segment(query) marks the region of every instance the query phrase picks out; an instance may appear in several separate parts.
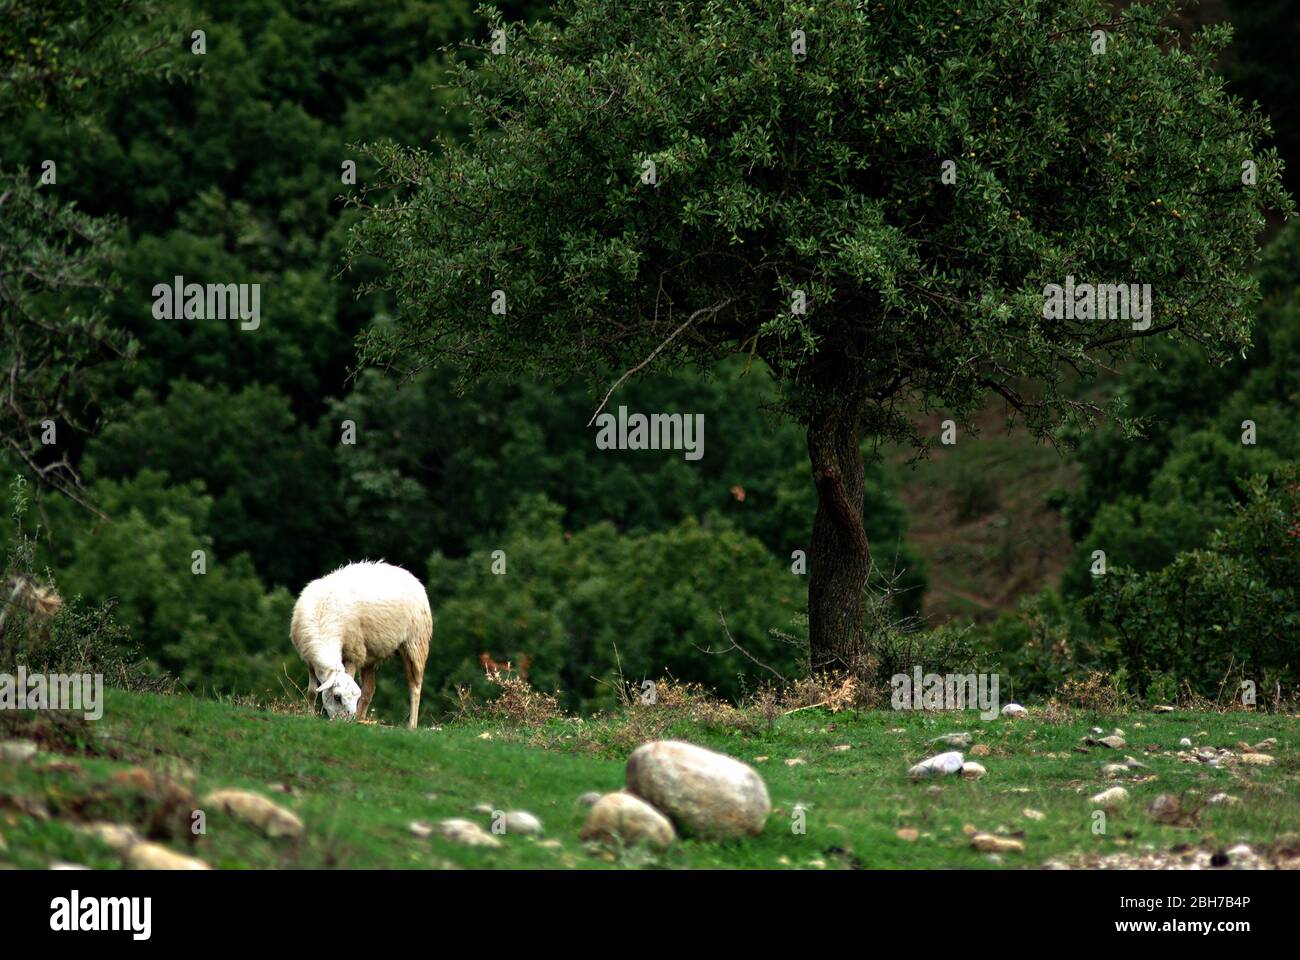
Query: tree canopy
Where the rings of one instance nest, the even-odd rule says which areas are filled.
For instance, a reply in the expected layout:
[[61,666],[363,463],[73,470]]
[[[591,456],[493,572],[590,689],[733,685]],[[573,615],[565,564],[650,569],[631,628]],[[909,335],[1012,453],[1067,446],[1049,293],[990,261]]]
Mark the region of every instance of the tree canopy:
[[[595,0],[563,0],[549,23],[497,25],[455,73],[471,122],[464,142],[373,148],[392,193],[364,206],[350,249],[355,262],[378,256],[388,268],[376,285],[394,291],[400,310],[361,339],[362,360],[403,370],[451,360],[469,382],[490,371],[563,378],[577,374],[604,388],[622,374],[713,362],[737,352],[761,358],[781,386],[781,406],[806,428],[819,505],[813,533],[809,615],[814,660],[841,660],[861,643],[859,599],[871,565],[862,525],[860,435],[927,445],[914,426],[916,411],[941,409],[960,422],[993,392],[1045,438],[1063,424],[1091,427],[1100,409],[1079,398],[1078,383],[1123,360],[1159,333],[1199,343],[1219,362],[1248,345],[1257,237],[1269,207],[1290,211],[1275,153],[1259,148],[1268,120],[1227,94],[1211,64],[1231,28],[1208,27],[1185,49],[1164,22],[1173,3],[1134,4],[1119,15],[1095,0],[1057,3],[931,0],[909,4],[638,0],[613,7]],[[1145,325],[1117,312],[1045,311],[1045,289],[1076,282],[1149,285],[1155,307]]]

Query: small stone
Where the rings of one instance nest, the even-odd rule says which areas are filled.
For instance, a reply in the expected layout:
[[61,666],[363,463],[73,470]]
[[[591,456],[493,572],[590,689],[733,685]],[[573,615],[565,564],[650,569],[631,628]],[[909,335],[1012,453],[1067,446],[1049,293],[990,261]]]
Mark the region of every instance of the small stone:
[[1175,712],[1175,707],[1168,705],[1157,705],[1152,708],[1152,712],[1160,714]]
[[1240,803],[1240,799],[1225,792],[1219,792],[1208,797],[1206,802],[1210,805],[1225,805],[1230,806]]
[[408,829],[412,835],[418,838],[423,839],[430,837],[433,833],[434,829],[432,825],[423,821],[413,821],[408,824]]
[[1177,822],[1181,815],[1181,804],[1178,797],[1168,793],[1162,793],[1153,799],[1148,808],[1148,813],[1156,822],[1168,824]]
[[1252,752],[1243,754],[1239,757],[1240,762],[1250,765],[1257,765],[1264,766],[1271,765],[1274,761],[1274,757],[1268,754]]
[[478,803],[473,806],[472,812],[485,815],[490,815],[495,811],[495,807],[489,803]]
[[435,828],[436,835],[453,842],[468,846],[498,847],[502,844],[499,839],[483,830],[478,824],[472,821],[460,818],[450,818],[439,822]]
[[122,852],[141,841],[139,834],[131,827],[124,825],[107,822],[93,822],[79,829],[93,836],[109,847],[117,851]]
[[1276,746],[1278,742],[1276,738],[1268,738],[1256,744],[1250,752],[1265,753]]
[[1106,810],[1114,809],[1126,803],[1129,798],[1128,790],[1121,786],[1116,786],[1090,797],[1092,803]]
[[963,749],[971,745],[973,739],[971,734],[967,732],[961,732],[959,733],[950,733],[934,739],[929,742],[934,743],[941,743],[959,749]]
[[831,749],[836,752],[842,752],[847,751],[851,749],[851,744],[841,744],[839,745],[834,745]]
[[971,838],[971,844],[973,848],[981,852],[996,854],[1014,852],[1024,852],[1025,848],[1023,842],[1017,839],[997,836],[989,833],[976,833]]
[[960,775],[962,779],[974,781],[981,779],[987,775],[987,769],[980,764],[972,761],[966,761],[960,769]]
[[969,753],[973,756],[979,756],[981,757],[990,755],[992,751],[989,745],[983,743],[979,743],[972,746]]
[[1179,742],[1180,747],[1189,748],[1192,746],[1192,741],[1186,737],[1182,737]]
[[1046,818],[1046,814],[1044,812],[1031,808],[1025,808],[1021,813],[1028,819],[1036,821],[1041,821]]
[[17,763],[29,760],[39,752],[39,747],[34,741],[22,739],[14,739],[0,742],[0,761]]
[[899,828],[896,832],[896,836],[905,841],[910,842],[915,842],[919,836],[919,832],[914,828]]
[[141,870],[210,870],[209,865],[198,859],[177,853],[159,844],[151,842],[140,842],[130,847],[127,852],[127,862],[130,867]]
[[1022,705],[1013,702],[1006,705],[1001,709],[1001,714],[1006,717],[1017,718],[1028,717],[1028,710]]
[[1126,746],[1126,742],[1122,736],[1113,734],[1112,735],[1100,738],[1096,742],[1111,749],[1121,749]]
[[212,791],[203,799],[203,803],[229,815],[253,824],[267,836],[273,838],[287,837],[292,838],[300,837],[304,831],[303,822],[296,814],[251,791],[232,789]]
[[786,758],[784,762],[786,766],[791,767],[803,765],[807,762],[803,757]]
[[1124,777],[1129,775],[1130,771],[1126,765],[1120,764],[1108,764],[1102,767],[1102,775],[1108,778]]

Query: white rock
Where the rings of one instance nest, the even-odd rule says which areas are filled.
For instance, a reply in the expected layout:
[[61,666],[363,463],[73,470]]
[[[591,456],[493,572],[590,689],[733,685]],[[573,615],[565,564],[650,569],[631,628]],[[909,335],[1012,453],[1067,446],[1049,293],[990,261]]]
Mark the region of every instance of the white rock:
[[543,827],[541,821],[534,815],[526,811],[510,811],[505,813],[503,823],[505,833],[532,836],[543,834]]
[[1179,740],[1180,747],[1189,748],[1192,746],[1192,742],[1190,738],[1184,737]]
[[142,870],[210,870],[209,865],[198,859],[173,852],[162,845],[150,842],[140,842],[130,847],[127,853],[127,861],[130,868]]
[[433,835],[434,829],[432,825],[423,821],[413,821],[408,824],[408,829],[413,836],[423,839]]
[[959,749],[964,749],[972,744],[973,736],[968,732],[946,734],[931,741],[931,743],[941,743]]
[[1240,762],[1252,765],[1271,765],[1274,761],[1274,757],[1270,755],[1262,753],[1244,753],[1239,758]]
[[628,791],[642,798],[667,815],[682,832],[706,838],[721,839],[761,834],[771,809],[771,804],[765,782],[751,767],[728,756],[680,741],[653,741],[637,748],[629,757],[626,768],[626,782]]
[[286,837],[300,837],[304,831],[304,824],[297,815],[260,795],[246,790],[224,789],[211,792],[202,799],[204,804],[224,813],[253,824],[270,838]]
[[1001,712],[1003,716],[1019,718],[1026,717],[1028,713],[1027,709],[1021,705],[1013,702],[1002,707]]
[[971,845],[977,850],[988,853],[997,854],[1009,852],[1024,852],[1025,848],[1023,842],[1017,839],[1006,837],[1001,837],[987,833],[975,833],[971,838]]
[[499,839],[486,832],[475,822],[460,818],[450,818],[439,822],[435,828],[435,832],[443,838],[467,846],[499,847],[501,843]]
[[0,742],[0,761],[9,762],[22,762],[32,758],[39,752],[39,745],[33,741],[22,739],[15,739]]
[[630,846],[642,843],[661,849],[669,846],[676,840],[676,833],[670,820],[644,800],[624,791],[606,794],[593,805],[581,830],[581,837],[584,841],[617,842]]
[[978,780],[983,778],[987,773],[987,769],[980,764],[972,761],[968,761],[963,763],[960,769],[960,775],[962,779],[971,780]]
[[1121,786],[1116,786],[1090,797],[1092,803],[1106,810],[1114,809],[1126,803],[1129,798],[1128,790]]
[[141,837],[132,827],[108,822],[93,822],[79,829],[94,836],[109,847],[117,851],[122,852],[141,841]]
[[937,776],[956,774],[961,771],[964,763],[963,754],[957,750],[936,755],[920,762],[911,767],[909,771],[909,776],[916,780]]

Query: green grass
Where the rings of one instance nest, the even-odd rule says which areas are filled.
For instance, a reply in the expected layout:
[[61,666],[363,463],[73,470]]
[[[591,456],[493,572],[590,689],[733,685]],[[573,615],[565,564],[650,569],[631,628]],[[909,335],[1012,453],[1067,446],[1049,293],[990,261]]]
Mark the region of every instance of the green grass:
[[[321,718],[261,711],[187,697],[108,692],[104,719],[93,725],[92,750],[113,749],[118,756],[74,754],[47,770],[50,754],[22,763],[0,763],[0,863],[36,869],[60,859],[105,868],[121,865],[114,852],[69,827],[77,819],[144,820],[150,801],[126,788],[105,786],[112,772],[135,765],[162,771],[192,770],[194,796],[229,785],[258,791],[300,814],[308,829],[302,841],[266,839],[246,825],[212,813],[192,852],[218,867],[413,867],[604,868],[612,866],[721,867],[1016,868],[1074,852],[1097,853],[1181,845],[1268,844],[1300,822],[1300,719],[1257,714],[1077,715],[1068,723],[977,719],[977,715],[805,711],[777,718],[769,731],[760,719],[744,732],[677,722],[667,732],[753,763],[767,782],[774,809],[762,836],[727,844],[686,841],[663,855],[636,854],[608,860],[590,854],[577,837],[585,812],[577,803],[580,793],[620,788],[626,747],[611,746],[620,732],[616,723],[555,721],[542,731],[520,731],[474,722],[412,732],[400,727],[331,723]],[[499,849],[466,848],[439,838],[417,839],[407,823],[453,816],[488,821],[471,809],[479,803],[534,812],[546,826],[546,842],[506,835]],[[910,763],[935,751],[928,739],[963,729],[991,747],[986,780],[911,783],[905,774]],[[1090,796],[1109,785],[1099,767],[1126,754],[1142,759],[1155,781],[1127,785],[1133,798],[1127,809],[1110,816],[1105,835],[1093,834]],[[1200,745],[1225,746],[1277,737],[1274,766],[1215,770],[1173,756],[1183,735]],[[1178,828],[1152,823],[1144,807],[1160,791],[1182,795],[1192,804],[1219,790],[1241,798],[1235,807],[1202,807],[1196,824]],[[1027,852],[1005,855],[999,864],[970,849],[963,825],[1021,835]],[[1073,751],[1092,725],[1125,728],[1128,749]],[[806,809],[806,834],[791,830],[796,804]],[[22,715],[8,715],[8,734],[22,733]],[[920,831],[914,842],[896,835],[903,826]],[[1043,821],[1026,818],[1026,807],[1045,813]],[[289,785],[293,794],[270,792],[271,784]],[[167,845],[184,851],[183,838],[173,837]]]

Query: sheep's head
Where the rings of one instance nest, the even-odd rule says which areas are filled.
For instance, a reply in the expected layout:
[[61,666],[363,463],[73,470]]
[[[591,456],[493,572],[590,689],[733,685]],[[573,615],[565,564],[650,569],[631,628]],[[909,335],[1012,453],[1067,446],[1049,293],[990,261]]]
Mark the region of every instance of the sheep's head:
[[361,691],[359,686],[349,674],[343,671],[337,671],[329,676],[317,689],[322,698],[322,702],[327,716],[331,719],[342,717],[350,719],[356,716]]

